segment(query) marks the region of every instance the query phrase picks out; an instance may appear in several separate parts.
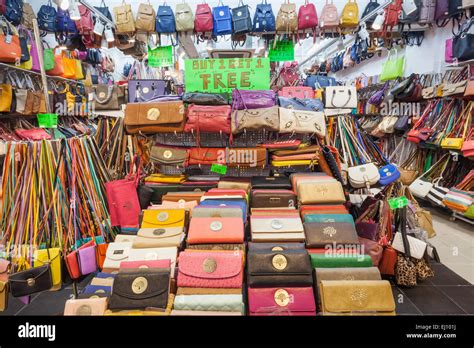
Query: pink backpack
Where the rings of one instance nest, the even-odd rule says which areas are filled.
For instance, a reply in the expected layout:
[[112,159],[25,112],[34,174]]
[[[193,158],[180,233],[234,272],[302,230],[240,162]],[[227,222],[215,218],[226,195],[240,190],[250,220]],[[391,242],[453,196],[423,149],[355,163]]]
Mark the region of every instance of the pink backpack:
[[94,28],[94,22],[91,11],[83,5],[78,5],[81,19],[76,21],[75,20],[76,26],[82,37],[83,44],[87,47],[95,47],[95,37],[93,32]]

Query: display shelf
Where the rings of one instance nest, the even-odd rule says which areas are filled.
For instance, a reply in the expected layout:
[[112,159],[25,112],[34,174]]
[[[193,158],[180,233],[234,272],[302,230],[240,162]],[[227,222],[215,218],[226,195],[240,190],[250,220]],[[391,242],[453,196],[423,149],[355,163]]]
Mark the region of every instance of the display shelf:
[[[268,176],[272,168],[269,166],[262,167],[258,167],[227,167],[227,171],[225,175],[221,175],[224,176],[250,177],[254,176]],[[182,166],[176,166],[160,165],[159,168],[160,173],[168,175],[180,175],[185,173],[186,169],[198,169],[202,172],[198,175],[208,175],[219,176],[219,174],[212,172],[210,165],[196,165],[190,166],[186,168]]]

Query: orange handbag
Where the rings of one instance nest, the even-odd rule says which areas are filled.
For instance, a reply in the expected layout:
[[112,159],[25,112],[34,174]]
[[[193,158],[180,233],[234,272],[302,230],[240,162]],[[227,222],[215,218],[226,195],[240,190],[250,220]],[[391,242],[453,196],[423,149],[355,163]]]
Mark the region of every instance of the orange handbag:
[[[0,62],[9,63],[14,63],[20,60],[21,56],[21,48],[18,33],[15,27],[11,25],[5,21],[1,21],[0,40]],[[8,36],[11,39],[7,40]]]
[[65,78],[71,79],[75,79],[76,77],[76,62],[74,58],[69,54],[67,54],[63,52],[62,59],[64,70],[62,75],[61,76]]
[[96,245],[96,249],[97,263],[100,269],[104,268],[103,267],[103,264],[105,260],[106,256],[106,253],[109,245],[108,243],[104,243],[102,244],[98,244]]
[[54,68],[52,69],[47,71],[47,74],[53,76],[62,76],[64,72],[63,59],[62,51],[57,47],[53,50],[54,54]]
[[187,240],[188,244],[208,244],[231,243],[244,243],[244,226],[241,218],[227,217],[229,218],[207,217],[195,217],[191,219]]
[[10,84],[0,84],[0,112],[10,112],[12,101],[13,96],[12,85]]

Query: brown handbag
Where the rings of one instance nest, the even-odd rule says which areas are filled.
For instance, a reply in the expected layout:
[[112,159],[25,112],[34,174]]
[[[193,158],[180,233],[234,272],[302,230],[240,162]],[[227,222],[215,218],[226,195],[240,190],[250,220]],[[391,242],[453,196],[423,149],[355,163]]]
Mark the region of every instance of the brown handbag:
[[254,148],[227,148],[228,158],[228,163],[227,163],[229,167],[238,167],[236,166],[245,167],[262,167],[266,165],[267,161],[267,152],[265,148],[259,147]]
[[174,165],[180,165],[184,163],[187,159],[187,148],[178,148],[163,146],[152,146],[150,154],[150,160],[161,164]]
[[92,91],[94,98],[94,106],[95,110],[119,110],[120,108],[119,101],[118,96],[119,98],[119,92],[118,87],[113,85],[100,84],[92,87]]
[[33,30],[33,19],[37,19],[34,11],[32,7],[29,3],[25,2],[24,2],[23,6],[23,10],[22,23],[26,28]]
[[184,115],[184,104],[180,101],[174,101],[170,102],[148,103],[128,103],[125,110],[125,117],[124,122],[128,133],[135,134],[140,132],[147,133],[170,132],[183,130],[185,118]]

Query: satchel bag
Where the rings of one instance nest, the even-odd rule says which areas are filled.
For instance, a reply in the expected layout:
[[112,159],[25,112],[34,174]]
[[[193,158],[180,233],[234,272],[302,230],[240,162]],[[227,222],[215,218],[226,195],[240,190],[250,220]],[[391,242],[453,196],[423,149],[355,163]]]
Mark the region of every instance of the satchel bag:
[[146,4],[141,3],[139,6],[135,23],[135,27],[137,31],[150,32],[155,31],[155,26],[156,16],[155,11],[153,7],[150,3]]
[[[398,56],[398,50],[390,50],[386,61],[384,62],[381,73],[380,78],[381,81],[395,80],[395,79],[403,77],[405,61],[405,56]],[[395,57],[392,55],[395,54]]]
[[209,5],[205,3],[197,5],[196,14],[194,23],[195,33],[209,33],[213,31],[214,26],[213,22],[213,18],[211,9]]
[[351,86],[340,86],[336,87],[326,87],[325,94],[325,108],[334,108],[338,109],[343,108],[357,108],[357,100],[358,100],[356,88]]
[[325,137],[326,133],[326,125],[325,116],[323,112],[308,111],[279,108],[280,120],[280,132],[285,133],[293,133],[301,134],[314,133],[320,137]]
[[175,13],[175,24],[177,32],[186,32],[194,30],[194,20],[193,13],[191,8],[188,4],[184,3],[179,3],[181,4],[176,4]]
[[296,10],[296,4],[292,3],[287,2],[282,4],[276,18],[276,31],[282,33],[286,33],[288,34],[297,32],[298,28],[298,18]]
[[209,106],[197,105],[191,104],[187,110],[187,120],[184,131],[187,132],[214,132],[227,134],[231,134],[231,107],[227,105],[223,106]]
[[136,31],[134,18],[130,4],[126,4],[124,0],[121,6],[114,7],[113,10],[115,18],[116,32],[120,34],[134,33]]
[[251,17],[248,5],[243,4],[242,0],[239,0],[239,6],[232,9],[232,15],[233,31],[234,35],[239,35],[248,33],[252,31],[252,26]]
[[272,8],[271,4],[267,4],[267,0],[262,0],[262,3],[258,4],[254,15],[253,24],[253,32],[271,32],[275,31],[275,17]]
[[280,127],[279,111],[277,105],[269,108],[255,109],[235,110],[232,116],[232,120],[231,124],[232,128],[232,134],[237,134],[242,132],[246,130],[259,130],[264,129],[268,131],[273,131],[278,132]]
[[53,286],[52,280],[51,269],[49,264],[45,264],[45,265],[38,267],[31,268],[27,270],[11,274],[9,277],[10,293],[11,291],[12,296],[17,297],[27,296],[35,293],[50,290]]
[[219,0],[218,6],[213,8],[212,12],[213,12],[213,36],[219,36],[232,34],[232,17],[230,9],[228,6],[223,5],[222,0]]

